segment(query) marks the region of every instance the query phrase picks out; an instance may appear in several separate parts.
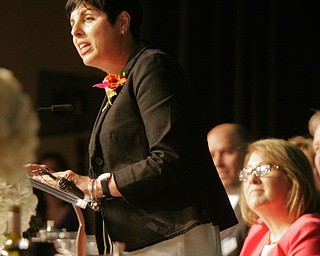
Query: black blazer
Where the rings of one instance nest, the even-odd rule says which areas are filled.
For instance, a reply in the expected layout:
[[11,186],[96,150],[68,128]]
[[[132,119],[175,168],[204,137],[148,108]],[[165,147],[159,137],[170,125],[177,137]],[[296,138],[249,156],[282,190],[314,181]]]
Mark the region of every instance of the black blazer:
[[221,238],[222,248],[225,247],[229,252],[230,253],[224,255],[231,256],[239,256],[245,239],[247,236],[250,227],[243,219],[241,214],[240,205],[239,201],[234,210],[235,213],[239,223],[227,229],[222,231],[220,234]]
[[[197,96],[197,91],[191,85],[177,62],[161,51],[143,46],[141,50],[125,67],[127,81],[111,107],[99,113],[91,138],[89,148],[90,176],[95,177],[105,172],[113,173],[117,186],[123,197],[110,200],[102,199],[100,203],[102,216],[107,231],[113,241],[125,242],[127,251],[136,250],[154,244],[181,234],[189,230],[193,227],[205,223],[213,223],[223,229],[234,225],[237,221],[222,184],[213,165],[208,149],[201,108]],[[99,248],[102,248],[102,224],[98,222],[96,228]],[[202,88],[199,84],[198,90]]]

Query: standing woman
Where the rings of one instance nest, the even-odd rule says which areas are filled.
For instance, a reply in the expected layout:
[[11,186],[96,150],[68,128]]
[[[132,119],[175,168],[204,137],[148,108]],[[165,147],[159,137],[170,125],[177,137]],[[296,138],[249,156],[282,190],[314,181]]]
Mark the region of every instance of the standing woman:
[[[91,197],[93,203],[97,200],[96,224],[95,228],[97,241],[100,254],[106,253],[111,242],[123,242],[129,255],[166,255],[170,256],[197,255],[221,255],[219,231],[229,227],[237,223],[225,191],[212,163],[207,145],[202,113],[196,91],[177,62],[163,52],[148,45],[139,39],[142,16],[142,10],[138,0],[69,0],[66,5],[70,20],[73,42],[85,65],[100,69],[108,74],[102,83],[96,86],[106,89],[107,97],[102,104],[93,129],[89,146],[89,177],[81,176],[70,170],[60,173],[76,183],[78,187]],[[38,168],[35,164],[30,168]]]
[[287,141],[279,139],[265,139],[252,143],[249,147],[245,160],[245,168],[240,172],[239,177],[243,184],[243,191],[241,205],[243,217],[252,226],[246,239],[240,255],[245,256],[256,256],[260,255],[265,256],[293,256],[320,255],[320,206],[319,193],[314,182],[313,173],[309,161],[301,150],[296,146]]

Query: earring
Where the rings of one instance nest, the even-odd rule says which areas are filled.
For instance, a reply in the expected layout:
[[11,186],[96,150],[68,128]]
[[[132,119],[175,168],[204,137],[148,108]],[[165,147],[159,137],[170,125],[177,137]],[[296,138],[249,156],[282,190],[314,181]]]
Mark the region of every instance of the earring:
[[125,30],[122,30],[121,33],[123,36],[125,34]]

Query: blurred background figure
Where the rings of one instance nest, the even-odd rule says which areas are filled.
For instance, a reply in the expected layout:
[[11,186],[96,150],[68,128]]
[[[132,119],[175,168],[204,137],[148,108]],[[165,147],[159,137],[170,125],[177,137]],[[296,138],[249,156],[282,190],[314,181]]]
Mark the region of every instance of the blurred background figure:
[[315,183],[316,181],[316,185],[320,190],[320,176],[315,166],[315,152],[313,146],[313,139],[309,137],[300,136],[297,136],[290,138],[288,141],[299,147],[301,151],[305,154],[309,161],[312,167],[314,175]]
[[239,170],[243,168],[243,162],[247,146],[253,139],[252,134],[244,127],[239,124],[231,123],[226,123],[215,126],[207,135],[209,149],[213,160],[226,191],[239,222],[238,224],[220,233],[221,236],[222,250],[223,255],[234,256],[239,255],[245,238],[249,229],[249,227],[243,220],[241,216],[240,207],[241,182],[239,181],[238,174]]
[[316,128],[314,133],[313,142],[313,146],[315,154],[314,161],[318,177],[320,177],[320,123]]
[[242,215],[245,221],[252,225],[241,251],[241,256],[256,255],[272,256],[277,255],[320,255],[320,201],[319,192],[315,185],[312,169],[309,161],[301,150],[296,146],[286,140],[278,139],[265,139],[249,144],[248,153],[245,158],[245,168],[240,172],[239,178],[243,183],[243,190],[240,203],[241,207]]
[[[318,179],[315,179],[318,181],[318,185],[320,182],[317,180],[320,180],[320,110],[316,110],[309,120],[308,125],[310,135],[313,137],[313,147],[315,155],[314,158],[314,163],[316,170],[316,177],[318,177]],[[320,188],[320,185],[317,187]]]
[[39,122],[36,114],[33,110],[29,96],[22,91],[22,86],[14,76],[12,72],[4,68],[0,68],[0,255],[2,248],[6,239],[5,234],[7,226],[8,216],[8,211],[14,204],[20,207],[21,227],[22,232],[28,229],[31,216],[36,214],[35,210],[38,202],[37,198],[33,193],[32,187],[28,177],[23,168],[24,164],[35,160],[35,153],[39,145],[39,141],[37,133],[39,129]]
[[[39,201],[37,209],[37,215],[35,218],[36,223],[39,228],[47,228],[47,220],[52,220],[55,228],[60,230],[64,228],[68,231],[77,231],[79,227],[79,222],[75,211],[72,204],[66,202],[58,198],[40,190],[34,189],[35,194],[38,196]],[[56,171],[64,171],[68,169],[68,165],[65,158],[60,153],[54,152],[46,152],[39,158],[39,163],[45,165],[50,169]]]
[[320,110],[315,110],[313,115],[310,118],[308,122],[308,126],[309,132],[312,137],[314,137],[315,131],[317,127],[320,123]]

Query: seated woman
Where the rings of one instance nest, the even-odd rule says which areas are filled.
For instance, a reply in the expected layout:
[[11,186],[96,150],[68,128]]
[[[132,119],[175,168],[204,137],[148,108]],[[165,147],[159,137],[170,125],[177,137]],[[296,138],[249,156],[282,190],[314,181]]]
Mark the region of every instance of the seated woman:
[[320,255],[320,213],[319,215],[320,204],[319,193],[315,185],[311,166],[307,158],[298,147],[284,140],[278,139],[263,139],[250,144],[248,150],[244,163],[245,168],[239,172],[239,179],[243,182],[241,204],[241,208],[244,220],[252,225],[241,252],[241,256],[269,255],[276,256],[284,255],[293,256]]

